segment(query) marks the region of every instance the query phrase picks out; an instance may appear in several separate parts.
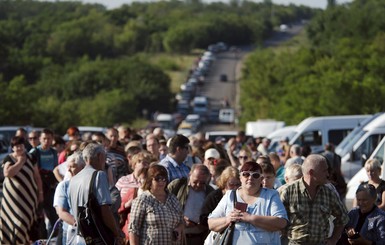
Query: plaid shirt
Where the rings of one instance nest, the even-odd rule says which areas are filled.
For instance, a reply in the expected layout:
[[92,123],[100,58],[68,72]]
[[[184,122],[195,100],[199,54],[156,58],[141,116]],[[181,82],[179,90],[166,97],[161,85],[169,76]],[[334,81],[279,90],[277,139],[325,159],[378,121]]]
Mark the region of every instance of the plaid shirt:
[[183,220],[183,212],[180,203],[174,195],[169,193],[166,201],[164,204],[158,201],[149,191],[145,191],[134,200],[132,205],[130,218],[129,231],[139,236],[140,244],[172,244],[172,237],[173,231]]
[[302,244],[323,244],[328,236],[330,226],[329,223],[329,217],[332,215],[337,218],[333,221],[335,226],[344,226],[348,221],[347,210],[337,195],[330,189],[324,185],[319,186],[314,200],[312,201],[302,178],[301,179],[287,186],[281,193],[281,199],[287,211],[290,223],[288,230],[288,237],[290,241]]
[[179,179],[184,178],[182,177],[188,178],[190,172],[190,168],[188,166],[183,163],[179,165],[173,158],[168,155],[158,164],[163,166],[167,169],[168,173],[169,182],[173,181],[175,179]]

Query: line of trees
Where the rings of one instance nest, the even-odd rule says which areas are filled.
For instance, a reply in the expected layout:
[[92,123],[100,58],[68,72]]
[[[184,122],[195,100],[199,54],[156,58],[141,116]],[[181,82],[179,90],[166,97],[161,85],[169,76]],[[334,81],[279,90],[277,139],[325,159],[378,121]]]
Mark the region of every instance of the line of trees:
[[273,118],[285,121],[289,124],[296,124],[305,118],[311,116],[355,114],[373,113],[385,110],[385,103],[383,97],[385,93],[385,19],[383,15],[385,8],[385,2],[378,0],[356,0],[349,4],[341,5],[332,5],[312,19],[306,29],[308,43],[295,50],[289,50],[279,53],[269,50],[255,51],[246,62],[244,70],[244,77],[241,84],[241,103],[243,111],[241,122],[265,118]]
[[188,52],[196,48],[205,48],[212,43],[223,41],[233,45],[258,43],[268,36],[274,25],[312,16],[315,11],[306,7],[284,6],[274,6],[274,16],[270,15],[273,6],[270,0],[260,3],[234,1],[230,4],[218,3],[204,4],[199,1],[164,1],[149,3],[136,2],[117,9],[107,10],[104,6],[96,4],[83,4],[76,2],[45,2],[26,0],[1,0],[0,8],[0,125],[20,125],[49,126],[62,133],[69,125],[84,125],[109,126],[115,123],[129,123],[142,116],[142,112],[169,111],[174,97],[170,91],[170,79],[162,69],[151,64],[140,56],[140,52],[167,52],[175,54]]

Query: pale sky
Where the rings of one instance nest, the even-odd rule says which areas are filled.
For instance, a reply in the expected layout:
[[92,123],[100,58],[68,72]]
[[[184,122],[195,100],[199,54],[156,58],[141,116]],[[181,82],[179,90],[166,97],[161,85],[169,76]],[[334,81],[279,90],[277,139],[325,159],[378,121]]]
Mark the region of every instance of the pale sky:
[[[296,5],[304,5],[316,8],[321,8],[325,9],[327,4],[327,0],[273,0],[273,3],[278,4],[282,4],[287,5],[291,3],[295,4]],[[135,1],[131,0],[80,0],[81,2],[88,3],[99,3],[104,5],[109,9],[117,8],[121,6],[123,4],[129,4]],[[218,1],[229,2],[229,0],[202,0],[205,2],[216,2]],[[343,3],[350,2],[353,0],[337,0],[338,3]],[[257,2],[262,2],[262,0],[253,0]],[[141,1],[151,1],[149,0],[138,0]]]

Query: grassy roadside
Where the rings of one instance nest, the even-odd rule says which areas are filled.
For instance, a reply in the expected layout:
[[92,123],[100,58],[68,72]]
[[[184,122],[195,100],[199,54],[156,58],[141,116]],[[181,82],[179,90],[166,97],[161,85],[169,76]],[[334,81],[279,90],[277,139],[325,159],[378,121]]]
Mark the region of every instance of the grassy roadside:
[[142,54],[141,57],[147,60],[152,64],[159,67],[161,69],[170,77],[171,81],[170,89],[172,93],[178,93],[180,89],[180,85],[186,81],[189,70],[194,66],[194,62],[202,51],[200,50],[195,50],[189,54],[169,54],[165,53],[151,54]]

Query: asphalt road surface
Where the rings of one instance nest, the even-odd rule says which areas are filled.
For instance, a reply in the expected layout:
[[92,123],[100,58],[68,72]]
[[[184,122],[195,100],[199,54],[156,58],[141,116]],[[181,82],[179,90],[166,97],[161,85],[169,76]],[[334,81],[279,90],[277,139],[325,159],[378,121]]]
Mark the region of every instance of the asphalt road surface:
[[[216,59],[212,66],[210,73],[206,78],[205,83],[199,92],[202,95],[207,96],[210,100],[210,105],[213,110],[218,110],[221,106],[221,101],[226,98],[229,103],[231,108],[235,108],[236,115],[240,114],[239,105],[239,83],[241,76],[242,63],[247,54],[253,50],[253,46],[249,46],[245,47],[239,47],[234,51],[228,51],[216,54]],[[275,31],[269,39],[264,42],[265,47],[277,46],[283,42],[287,41],[299,33],[303,28],[302,24],[293,25],[293,26],[284,32],[279,31]],[[217,124],[207,124],[201,130],[205,132],[210,131],[223,131],[227,130],[231,131],[240,129],[239,125]],[[225,74],[228,78],[226,82],[220,81],[220,75]]]

